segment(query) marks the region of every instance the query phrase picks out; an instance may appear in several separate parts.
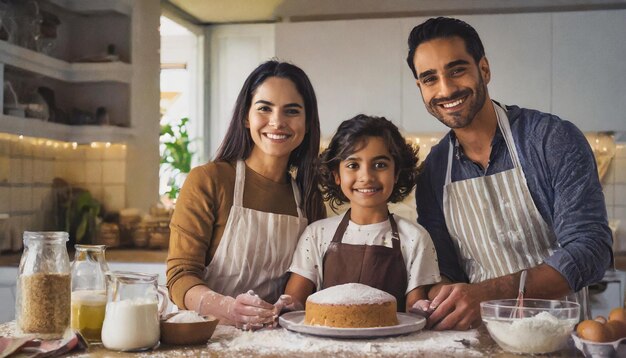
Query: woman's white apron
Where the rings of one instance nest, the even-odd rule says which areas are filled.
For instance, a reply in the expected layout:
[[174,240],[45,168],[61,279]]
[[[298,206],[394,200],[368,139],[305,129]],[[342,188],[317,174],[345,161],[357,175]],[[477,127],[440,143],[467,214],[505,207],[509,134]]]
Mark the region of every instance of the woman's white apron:
[[[291,180],[298,216],[271,213],[259,211],[243,207],[243,195],[245,179],[245,163],[239,160],[236,165],[236,173],[233,206],[228,217],[224,232],[215,254],[205,271],[204,278],[209,288],[221,294],[235,297],[239,294],[252,290],[260,297],[268,302],[273,303],[278,299],[286,283],[288,269],[300,235],[307,225],[307,220],[302,213],[299,190],[295,181]],[[283,200],[286,198],[276,198],[276,200]]]

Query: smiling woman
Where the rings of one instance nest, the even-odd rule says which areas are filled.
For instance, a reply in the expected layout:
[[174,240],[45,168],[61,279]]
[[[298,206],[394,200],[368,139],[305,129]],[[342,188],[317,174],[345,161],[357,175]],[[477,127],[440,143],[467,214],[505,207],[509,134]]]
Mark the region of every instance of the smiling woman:
[[[306,132],[304,101],[291,80],[277,77],[273,77],[268,79],[256,89],[252,100],[245,126],[250,129],[250,134],[254,143],[251,154],[246,162],[249,166],[260,168],[268,164],[273,166],[275,161],[287,161],[291,152],[300,145]],[[280,182],[284,176],[284,172],[277,172],[278,177],[273,179]],[[266,167],[265,172],[272,169]]]
[[314,163],[319,151],[320,132],[316,97],[308,77],[301,69],[291,64],[269,60],[256,68],[246,80],[238,96],[229,128],[214,161],[193,169],[190,173],[181,191],[172,220],[167,277],[172,299],[178,306],[218,317],[221,321],[241,327],[258,328],[275,320],[275,307],[271,304],[277,301],[284,288],[287,270],[300,234],[308,223],[323,217],[324,209],[318,189]]

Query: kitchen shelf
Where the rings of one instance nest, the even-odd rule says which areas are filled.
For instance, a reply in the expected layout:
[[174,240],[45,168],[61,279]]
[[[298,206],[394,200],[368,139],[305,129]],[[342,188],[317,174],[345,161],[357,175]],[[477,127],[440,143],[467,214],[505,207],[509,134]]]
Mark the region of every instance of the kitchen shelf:
[[14,45],[5,41],[0,41],[0,62],[8,65],[32,72],[55,79],[70,82],[116,82],[129,84],[132,79],[132,65],[121,62],[93,63],[70,63],[44,55],[40,53]]
[[81,144],[95,142],[102,142],[121,143],[125,142],[134,136],[134,131],[130,128],[126,128],[114,126],[82,125],[71,126],[57,123],[47,122],[36,119],[4,115],[0,115],[0,133],[9,133],[11,134],[69,142],[74,142]]
[[49,2],[73,12],[86,15],[95,14],[106,12],[116,12],[124,15],[131,16],[132,12],[132,6],[129,0],[48,0]]

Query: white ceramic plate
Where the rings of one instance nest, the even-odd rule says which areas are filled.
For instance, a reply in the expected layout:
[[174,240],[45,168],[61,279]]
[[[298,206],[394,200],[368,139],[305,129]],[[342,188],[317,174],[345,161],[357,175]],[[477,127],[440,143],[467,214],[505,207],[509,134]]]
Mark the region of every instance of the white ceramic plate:
[[397,313],[399,324],[394,326],[367,328],[339,328],[320,326],[313,326],[304,324],[305,311],[290,312],[280,316],[279,321],[280,325],[288,330],[295,332],[324,337],[341,338],[366,338],[396,336],[416,332],[422,329],[426,323],[426,319],[420,316],[404,313]]

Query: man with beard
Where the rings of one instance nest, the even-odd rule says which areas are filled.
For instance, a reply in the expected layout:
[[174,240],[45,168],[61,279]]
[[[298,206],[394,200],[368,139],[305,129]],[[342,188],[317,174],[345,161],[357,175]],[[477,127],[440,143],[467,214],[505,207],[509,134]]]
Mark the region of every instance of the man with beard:
[[437,249],[440,271],[444,280],[429,291],[430,301],[421,301],[422,308],[429,317],[428,325],[436,330],[449,329],[463,330],[480,325],[480,301],[518,297],[521,276],[525,278],[525,297],[555,299],[570,295],[581,303],[581,310],[587,313],[586,286],[600,280],[613,260],[611,231],[608,226],[605,203],[593,154],[583,134],[571,123],[548,113],[501,104],[491,100],[487,88],[491,75],[489,65],[479,36],[471,26],[460,20],[449,18],[432,18],[414,28],[408,38],[409,50],[407,59],[427,110],[451,130],[430,152],[417,183],[416,198],[419,221],[429,232]]

